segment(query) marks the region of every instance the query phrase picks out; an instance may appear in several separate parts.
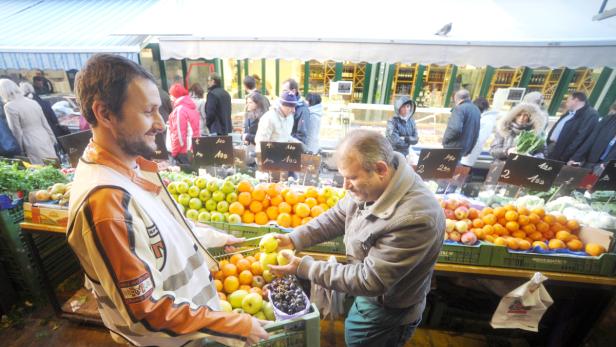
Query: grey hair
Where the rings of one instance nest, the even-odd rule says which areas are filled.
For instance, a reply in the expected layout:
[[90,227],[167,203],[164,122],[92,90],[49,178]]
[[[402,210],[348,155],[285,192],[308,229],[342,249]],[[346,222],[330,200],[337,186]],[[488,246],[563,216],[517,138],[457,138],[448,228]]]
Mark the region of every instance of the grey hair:
[[541,106],[541,105],[543,101],[543,96],[540,92],[534,91],[536,92],[531,92],[526,94],[523,99],[523,102],[532,103]]
[[16,83],[9,79],[0,79],[0,98],[6,103],[7,103],[16,99],[23,96],[23,92]]
[[460,89],[455,93],[454,98],[456,100],[470,100],[470,93],[468,90],[464,89]]
[[344,159],[347,160],[351,155],[355,155],[364,170],[368,172],[372,172],[376,170],[376,162],[383,161],[390,167],[394,167],[394,151],[389,141],[381,134],[374,131],[362,129],[358,129],[349,133],[339,144],[335,155],[336,163]]
[[35,94],[36,93],[34,87],[30,83],[26,81],[23,81],[19,83],[19,86],[22,91],[24,95],[33,94]]

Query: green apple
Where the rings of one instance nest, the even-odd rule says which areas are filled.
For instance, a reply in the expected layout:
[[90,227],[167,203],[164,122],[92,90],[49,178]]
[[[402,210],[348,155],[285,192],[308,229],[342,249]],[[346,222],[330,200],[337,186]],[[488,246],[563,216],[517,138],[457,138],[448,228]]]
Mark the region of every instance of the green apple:
[[196,185],[195,187],[194,185],[189,188],[188,193],[191,197],[198,197],[200,192],[200,190]]
[[269,269],[269,265],[277,265],[277,254],[278,253],[275,252],[271,253],[261,253],[260,258],[260,262],[264,270],[265,270]]
[[211,212],[211,218],[210,218],[212,222],[222,222],[224,221],[224,217],[221,213],[212,211],[214,212]]
[[278,253],[277,257],[278,265],[282,265],[283,266],[289,264],[290,260],[294,257],[294,253],[293,250],[288,249],[284,249],[279,252]]
[[251,282],[252,287],[256,287],[261,288],[265,285],[265,281],[263,277],[258,275],[254,276],[253,275],[252,284]]
[[330,197],[334,195],[334,191],[332,187],[324,187],[322,192],[323,196],[328,197]]
[[251,315],[256,313],[260,311],[263,305],[263,300],[260,294],[254,293],[249,293],[248,295],[244,296],[244,297],[242,301],[242,309],[247,313],[251,314]]
[[227,212],[228,211],[229,203],[228,203],[225,201],[219,201],[217,205],[217,211],[223,213]]
[[240,224],[241,222],[241,217],[237,214],[230,214],[228,218],[228,223],[233,224]]
[[261,311],[257,312],[257,313],[253,315],[253,317],[261,320],[266,320],[266,319],[265,315],[263,311]]
[[262,275],[266,283],[271,283],[274,278],[274,276],[269,269],[265,270],[264,270]]
[[176,187],[176,191],[181,194],[187,192],[189,188],[189,185],[185,182],[178,182]]
[[202,177],[198,177],[194,182],[194,183],[197,187],[201,189],[206,188],[207,184],[207,180],[206,179]]
[[191,198],[188,194],[183,193],[179,195],[178,200],[179,203],[184,206],[188,206],[189,202]]
[[224,218],[224,222],[228,222],[228,218],[230,214],[229,212],[224,212],[223,214]]
[[212,199],[210,199],[206,201],[205,206],[208,211],[216,211],[217,206],[217,202]]
[[227,298],[229,302],[233,308],[243,308],[242,303],[244,298],[249,294],[248,291],[244,290],[237,290],[230,294]]
[[261,252],[269,253],[272,252],[276,251],[276,250],[278,246],[278,239],[275,238],[273,234],[267,234],[260,240],[259,247]]
[[198,222],[205,223],[210,221],[211,220],[211,216],[209,212],[200,212],[198,216]]
[[204,202],[205,202],[211,198],[211,193],[210,191],[206,189],[202,189],[199,194],[199,198]]
[[234,309],[231,311],[238,314],[241,314],[246,313],[242,310],[244,309],[238,308]]
[[206,186],[207,188],[210,192],[214,192],[218,190],[218,183],[216,179],[213,180],[208,182]]
[[222,191],[218,191],[218,190],[213,192],[212,197],[216,202],[219,202],[225,200],[225,195]]
[[189,202],[189,207],[192,209],[198,210],[202,208],[203,204],[201,200],[199,198],[193,197],[195,198],[191,198]]
[[340,199],[336,196],[331,196],[333,197],[328,198],[326,202],[329,207],[334,207],[337,203],[339,200]]
[[179,195],[177,194],[172,194],[172,197],[174,201],[179,202]]
[[199,212],[197,210],[193,209],[190,209],[186,211],[186,217],[194,221],[197,221],[198,219]]
[[275,321],[276,319],[275,317],[273,304],[270,302],[266,302],[263,308],[263,312],[265,316],[266,319],[270,321]]
[[206,208],[202,206],[203,207],[199,209],[198,212],[200,213],[204,212],[208,212]]
[[167,190],[172,194],[176,194],[177,192],[177,184],[176,182],[172,182],[167,186]]
[[237,201],[237,193],[233,192],[229,193],[228,193],[226,197],[226,201],[230,204],[236,201]]
[[235,187],[232,182],[228,181],[225,181],[222,186],[221,189],[222,192],[226,194],[228,194],[235,191]]
[[181,180],[186,183],[189,187],[193,185],[193,179],[189,177],[185,177],[185,178]]
[[226,301],[222,300],[220,301],[221,311],[226,312],[232,312],[233,309],[230,303]]

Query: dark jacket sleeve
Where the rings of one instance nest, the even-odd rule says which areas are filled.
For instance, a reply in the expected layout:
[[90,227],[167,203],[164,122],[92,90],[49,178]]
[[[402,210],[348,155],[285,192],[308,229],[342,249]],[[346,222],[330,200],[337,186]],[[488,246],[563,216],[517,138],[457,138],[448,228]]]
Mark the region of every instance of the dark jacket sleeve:
[[443,137],[443,143],[442,141],[443,146],[447,146],[449,144],[458,140],[459,139],[463,129],[464,119],[464,115],[461,110],[460,107],[456,107],[453,111],[448,122],[448,124]]
[[252,122],[249,127],[247,131],[246,137],[246,141],[247,141],[251,144],[255,144],[255,138],[256,132],[258,128],[258,125],[260,118],[258,118]]
[[411,122],[411,135],[408,139],[407,144],[412,145],[414,145],[418,143],[418,134],[416,124],[413,118],[408,121]]
[[496,131],[495,136],[495,137],[491,145],[490,150],[490,154],[496,159],[503,160],[507,159],[507,152],[508,148],[505,148],[505,139],[502,135],[497,132]]
[[212,92],[210,92],[207,97],[206,104],[206,124],[209,129],[215,121],[216,119],[218,104],[219,101],[217,96]]
[[308,107],[300,107],[295,111],[298,113],[297,122],[297,126],[295,132],[291,135],[304,144],[306,144],[307,138],[307,123],[309,120],[310,115]]
[[604,122],[602,121],[597,124],[592,132],[590,136],[588,136],[581,146],[574,154],[570,159],[577,162],[585,162],[591,149],[596,141],[601,129]]
[[394,149],[402,147],[405,147],[407,144],[404,138],[400,136],[400,134],[398,128],[394,123],[394,119],[391,119],[387,121],[386,136],[390,143]]
[[582,145],[593,131],[598,122],[598,118],[596,114],[592,112],[588,112],[588,115],[585,115],[585,119],[581,122],[580,127],[575,136],[572,142],[567,147],[563,152],[562,157],[567,158],[571,158],[575,153]]

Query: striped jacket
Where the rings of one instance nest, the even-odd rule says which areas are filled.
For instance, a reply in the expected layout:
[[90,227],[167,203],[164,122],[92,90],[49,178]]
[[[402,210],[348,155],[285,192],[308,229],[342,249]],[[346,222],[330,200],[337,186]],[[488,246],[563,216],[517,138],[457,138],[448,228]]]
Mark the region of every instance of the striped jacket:
[[161,182],[155,163],[139,158],[135,169],[128,168],[92,141],[84,152],[76,171],[69,207],[68,243],[76,254],[85,272],[86,279],[97,299],[100,313],[107,328],[135,345],[179,346],[193,340],[208,338],[230,345],[243,345],[251,329],[253,319],[246,314],[220,312],[220,303],[209,269],[219,267],[204,247],[213,231],[193,227],[182,215]]

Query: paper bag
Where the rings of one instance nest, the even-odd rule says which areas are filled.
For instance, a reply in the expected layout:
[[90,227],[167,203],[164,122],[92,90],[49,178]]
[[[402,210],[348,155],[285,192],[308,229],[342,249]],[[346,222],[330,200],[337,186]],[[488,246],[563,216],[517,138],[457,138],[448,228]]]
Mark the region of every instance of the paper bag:
[[530,281],[510,292],[502,298],[491,320],[491,326],[494,328],[516,328],[530,331],[537,332],[539,322],[546,311],[554,301],[541,283],[548,279],[541,272],[536,272]]
[[[317,307],[321,313],[324,319],[330,319],[334,320],[343,316],[345,312],[344,307],[345,294],[337,291],[325,288],[312,282],[311,289],[311,300]],[[337,262],[335,256],[330,256],[327,262],[335,263]]]

